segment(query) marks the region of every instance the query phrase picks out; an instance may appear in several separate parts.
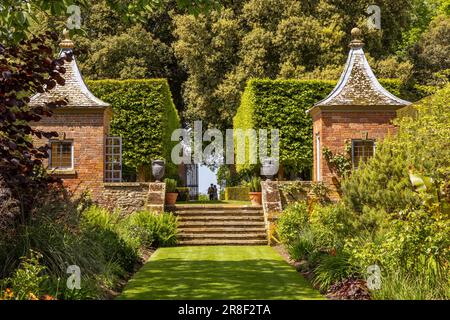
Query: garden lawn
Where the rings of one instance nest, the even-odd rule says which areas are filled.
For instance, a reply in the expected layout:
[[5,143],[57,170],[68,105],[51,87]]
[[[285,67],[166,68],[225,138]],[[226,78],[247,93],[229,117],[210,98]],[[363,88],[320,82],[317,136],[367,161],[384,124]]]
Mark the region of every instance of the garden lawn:
[[307,281],[272,248],[268,246],[187,246],[185,247],[161,248],[156,251],[142,268],[129,282],[118,299],[319,299],[323,298],[318,291],[313,289]]

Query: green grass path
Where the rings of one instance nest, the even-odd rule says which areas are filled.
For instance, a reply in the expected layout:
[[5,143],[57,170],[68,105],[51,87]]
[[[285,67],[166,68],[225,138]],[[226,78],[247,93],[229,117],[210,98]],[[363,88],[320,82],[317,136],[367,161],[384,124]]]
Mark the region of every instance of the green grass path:
[[319,299],[323,298],[318,291],[313,289],[307,281],[272,248],[268,246],[193,246],[187,247],[161,248],[156,251],[145,265],[131,279],[118,299]]

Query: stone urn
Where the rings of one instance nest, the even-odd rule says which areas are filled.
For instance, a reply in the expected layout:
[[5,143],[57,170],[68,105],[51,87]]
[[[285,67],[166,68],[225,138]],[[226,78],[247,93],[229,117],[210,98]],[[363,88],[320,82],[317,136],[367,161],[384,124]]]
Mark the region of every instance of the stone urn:
[[266,157],[266,158],[262,160],[262,163],[260,172],[262,176],[266,177],[266,179],[270,181],[275,175],[278,172],[274,172],[276,171],[276,166],[275,159],[270,157]]
[[152,163],[152,174],[156,181],[157,182],[161,182],[162,177],[163,178],[165,171],[165,160],[153,160]]

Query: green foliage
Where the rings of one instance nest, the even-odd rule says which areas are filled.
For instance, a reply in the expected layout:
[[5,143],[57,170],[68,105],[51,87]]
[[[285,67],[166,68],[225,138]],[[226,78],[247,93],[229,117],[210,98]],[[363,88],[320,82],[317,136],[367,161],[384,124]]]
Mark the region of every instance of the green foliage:
[[135,168],[141,173],[143,169],[149,173],[152,159],[165,159],[167,164],[166,171],[168,176],[176,176],[176,166],[171,163],[171,151],[176,142],[171,142],[171,135],[174,130],[180,127],[180,122],[177,111],[172,101],[169,87],[165,79],[152,79],[150,80],[108,80],[88,81],[89,87],[97,97],[111,104],[114,114],[111,124],[111,135],[122,136],[124,165]]
[[239,186],[237,187],[227,187],[223,190],[225,190],[224,196],[225,194],[225,200],[244,201],[249,201],[249,194],[250,190],[249,187],[245,186]]
[[190,188],[188,187],[178,187],[177,186],[176,191],[178,194],[177,201],[189,201],[190,199],[190,192],[189,194]]
[[[308,176],[312,163],[312,119],[306,112],[314,103],[322,99],[333,89],[335,82],[329,81],[305,80],[254,80],[249,81],[241,99],[241,103],[234,118],[234,128],[243,130],[252,129],[280,129],[280,163],[286,171],[303,172]],[[403,86],[400,81],[390,80],[382,80],[381,83],[387,87],[390,91],[402,97],[408,96],[414,101],[427,95],[429,91],[427,87],[417,86],[410,89]],[[237,170],[241,171],[250,168],[249,159],[249,139],[246,139],[245,156],[245,165],[237,164]],[[237,158],[242,151],[236,147]],[[256,140],[252,145],[258,145]]]
[[285,244],[293,243],[295,241],[299,238],[299,234],[306,228],[308,227],[308,208],[306,202],[297,202],[290,205],[286,208],[280,216],[277,222],[277,232],[279,236],[281,241]]
[[347,151],[346,154],[342,153],[333,154],[330,149],[325,146],[322,148],[322,152],[325,159],[333,170],[335,170],[338,176],[341,177],[348,175],[351,171],[353,166],[352,165],[351,157]]
[[[314,235],[309,228],[299,229],[298,234],[296,234],[297,238],[294,236],[292,242],[286,239],[283,241],[287,241],[287,249],[289,254],[291,258],[297,261],[304,260],[302,259],[307,259],[309,255],[314,253],[315,250]],[[280,229],[277,231],[280,232]]]
[[[312,121],[310,116],[305,113],[315,102],[326,96],[333,88],[333,82],[319,81],[277,80],[250,80],[242,96],[241,104],[234,118],[234,129],[280,129],[280,164],[287,168],[298,171],[308,170],[312,164]],[[246,140],[246,164],[242,165],[238,164],[236,169],[239,171],[249,167],[249,141]],[[238,158],[240,150],[236,147],[236,155]]]
[[259,177],[253,177],[248,183],[249,188],[250,192],[261,192],[261,178]]
[[319,289],[325,290],[333,284],[356,275],[356,269],[349,261],[350,256],[347,252],[339,251],[332,255],[322,255],[319,262],[317,266],[314,270],[314,276],[313,283],[321,288]]
[[309,185],[307,185],[302,181],[290,181],[279,184],[280,195],[283,205],[292,203],[296,201],[300,201],[306,199],[307,195],[309,191]]
[[441,14],[435,17],[428,26],[426,30],[417,36],[417,41],[410,46],[411,58],[414,63],[414,70],[415,78],[422,79],[422,83],[442,86],[450,82],[450,77],[450,62],[448,58],[450,51],[450,14],[446,13],[447,14]]
[[411,184],[409,176],[409,168],[414,168],[415,172],[419,172],[435,180],[438,184],[446,180],[450,166],[450,149],[448,145],[450,138],[450,128],[449,124],[450,114],[447,101],[450,94],[450,85],[431,96],[423,100],[411,109],[395,122],[399,127],[399,131],[396,137],[386,139],[383,143],[377,144],[377,151],[371,159],[362,165],[347,179],[343,182],[342,187],[344,194],[343,200],[355,210],[361,212],[364,206],[380,208],[387,212],[398,212],[408,208],[417,208],[422,200]]
[[[90,5],[90,1],[82,0],[42,0],[38,1],[16,0],[2,0],[2,7],[8,9],[0,10],[0,38],[3,43],[4,40],[18,42],[26,38],[33,24],[39,22],[39,19],[42,14],[55,16],[63,19],[68,17],[67,12],[67,7],[73,4],[81,6],[81,13]],[[136,0],[124,2],[106,0],[105,4],[120,16],[122,20],[129,21],[143,21],[150,14],[166,6],[166,0]],[[213,8],[219,8],[217,0],[176,0],[175,3],[181,10],[185,10],[190,13],[197,14],[207,12]]]
[[134,213],[125,219],[123,223],[123,231],[125,234],[125,238],[134,243],[139,247],[173,246],[177,241],[176,237],[177,233],[177,218],[171,213],[157,213],[146,211],[140,211],[135,213]]
[[216,175],[218,183],[220,184],[224,181],[225,182],[225,186],[231,186],[231,172],[228,166],[226,165],[221,165],[218,169]]
[[37,252],[30,250],[28,257],[21,257],[22,261],[18,269],[17,268],[12,277],[0,281],[0,289],[3,287],[8,289],[10,293],[9,297],[5,297],[6,299],[17,300],[36,300],[41,295],[44,282],[48,279],[48,276],[44,274],[45,266],[41,265],[39,260],[43,257]]
[[376,155],[343,180],[343,202],[336,204],[314,206],[309,216],[287,232],[283,219],[291,213],[289,206],[282,215],[278,227],[279,233],[292,235],[284,238],[289,253],[297,259],[306,259],[314,274],[314,281],[325,290],[335,283],[346,278],[366,276],[368,266],[376,264],[381,268],[381,290],[371,292],[372,297],[379,299],[448,299],[450,292],[450,267],[450,218],[448,210],[450,204],[448,179],[450,166],[449,142],[450,134],[448,99],[450,95],[450,85],[402,112],[401,117],[394,121],[398,126],[398,134],[378,144]]
[[101,247],[104,261],[112,261],[125,271],[130,272],[133,270],[134,266],[139,260],[137,249],[125,241],[120,234],[118,230],[119,218],[118,214],[112,214],[105,209],[93,206],[83,212],[81,224],[83,230],[90,241]]
[[[179,14],[174,17],[174,34],[177,40],[173,44],[176,57],[187,70],[189,78],[185,81],[184,99],[186,106],[186,119],[190,122],[201,118],[219,129],[229,128],[239,105],[239,100],[248,80],[252,78],[317,79],[338,79],[347,53],[351,29],[356,26],[362,27],[366,45],[365,50],[378,60],[395,53],[397,45],[401,40],[403,30],[410,28],[411,21],[417,17],[411,17],[411,2],[385,0],[376,2],[382,9],[382,32],[366,29],[367,16],[366,9],[373,2],[366,0],[352,1],[351,7],[343,0],[335,1],[327,0],[314,2],[291,0],[246,0],[242,1],[225,2],[220,10],[212,10],[209,15],[194,16]],[[389,66],[389,76],[401,77],[411,65],[400,60],[396,65],[402,68]],[[284,113],[276,109],[275,115]]]
[[430,281],[429,277],[424,273],[414,274],[405,273],[401,271],[394,271],[381,278],[382,280],[382,284],[380,290],[374,290],[372,294],[374,299],[379,300],[448,300],[450,296],[450,286],[448,283],[448,278],[441,278],[436,281]]
[[325,204],[329,202],[330,202],[329,195],[330,191],[328,187],[324,182],[320,181],[318,182],[312,182],[311,185],[311,193],[321,204]]
[[173,193],[177,192],[177,180],[169,178],[163,179],[166,186],[166,193]]
[[323,250],[334,250],[342,248],[344,245],[344,239],[349,236],[353,235],[355,231],[355,220],[356,216],[354,214],[349,208],[342,204],[337,204],[335,205],[315,205],[311,213],[309,223],[310,223],[310,227],[314,234],[316,246]]
[[[36,203],[34,215],[6,237],[2,232],[0,236],[0,277],[8,280],[0,285],[0,289],[13,286],[15,298],[32,298],[22,295],[32,293],[37,297],[41,294],[48,294],[59,299],[96,299],[103,298],[107,290],[116,288],[119,279],[128,273],[133,271],[136,264],[140,261],[139,250],[151,246],[175,244],[176,238],[176,219],[172,214],[156,215],[148,213],[134,213],[124,218],[115,213],[111,213],[106,210],[89,204],[88,200],[72,201],[57,194],[43,198],[43,203]],[[82,272],[81,289],[68,290],[64,284],[68,276],[66,272],[69,265],[78,265]],[[19,265],[20,257],[26,256],[32,258]],[[37,251],[40,257],[34,254],[28,255]]]

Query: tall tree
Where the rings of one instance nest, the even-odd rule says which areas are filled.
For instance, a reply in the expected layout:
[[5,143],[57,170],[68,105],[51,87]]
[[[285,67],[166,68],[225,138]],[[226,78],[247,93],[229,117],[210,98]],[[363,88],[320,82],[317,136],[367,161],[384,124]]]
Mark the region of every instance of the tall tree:
[[189,76],[184,85],[185,117],[189,122],[199,119],[204,119],[212,126],[223,128],[230,127],[245,83],[251,77],[318,78],[337,78],[344,63],[350,39],[350,30],[357,25],[365,29],[366,50],[377,60],[388,57],[401,37],[401,32],[408,24],[410,3],[403,1],[378,1],[382,11],[382,31],[374,30],[367,30],[366,21],[367,17],[366,8],[373,2],[364,0],[353,1],[351,6],[344,0],[333,1],[329,0],[304,1],[292,0],[246,0],[241,2],[224,3],[222,10],[214,10],[208,15],[178,15],[174,17],[176,41],[173,46],[177,57],[186,69]]

